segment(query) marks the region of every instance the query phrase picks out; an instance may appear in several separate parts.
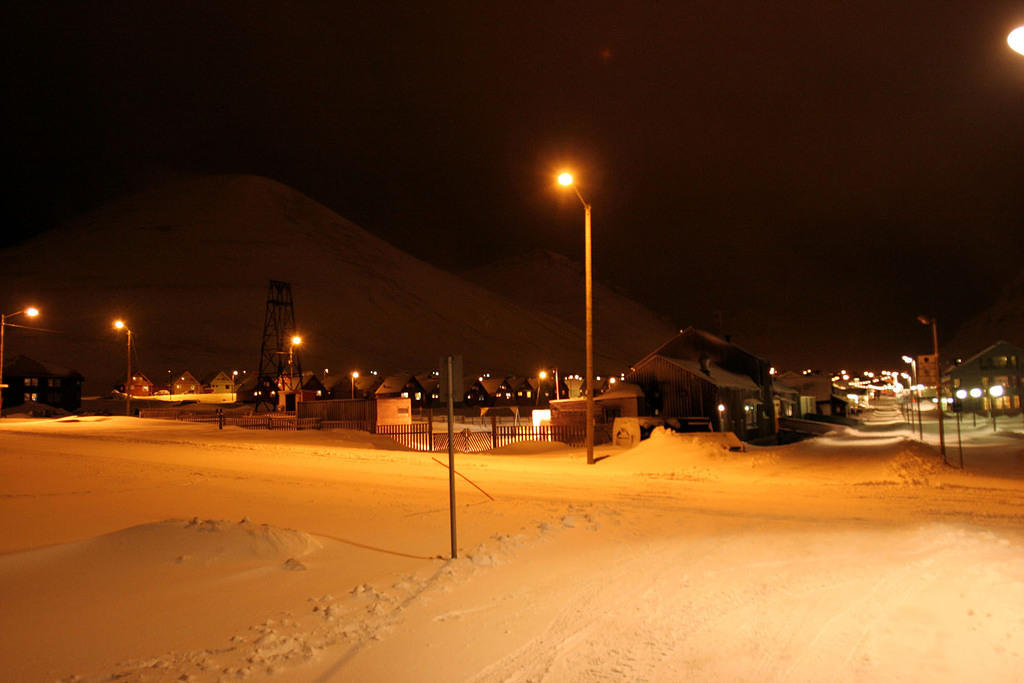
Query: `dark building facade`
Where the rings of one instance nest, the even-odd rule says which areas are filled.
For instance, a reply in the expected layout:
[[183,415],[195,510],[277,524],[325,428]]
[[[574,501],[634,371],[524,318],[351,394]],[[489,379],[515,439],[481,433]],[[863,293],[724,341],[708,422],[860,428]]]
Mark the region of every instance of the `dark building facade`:
[[70,412],[78,410],[81,405],[81,389],[83,378],[78,372],[62,367],[37,361],[20,354],[4,364],[3,380],[7,387],[3,389],[3,409],[16,407],[27,402],[35,402],[57,407]]
[[639,408],[641,415],[669,418],[707,418],[717,430],[735,432],[742,440],[765,439],[776,434],[770,363],[726,340],[690,326],[635,364],[626,377],[626,381],[639,386],[643,393],[643,400]]

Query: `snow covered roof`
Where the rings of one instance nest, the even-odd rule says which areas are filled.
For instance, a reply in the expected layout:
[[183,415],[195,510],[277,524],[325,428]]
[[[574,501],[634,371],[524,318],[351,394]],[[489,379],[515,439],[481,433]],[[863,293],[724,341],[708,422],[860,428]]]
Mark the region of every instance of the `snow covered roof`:
[[[968,365],[976,361],[987,354],[991,352],[999,346],[1004,345],[1012,348],[1015,350],[1020,350],[1018,347],[1007,341],[1003,340],[999,340],[983,349],[960,363],[960,366]],[[958,366],[954,366],[945,371],[947,372],[954,371]]]
[[10,377],[76,377],[80,379],[83,378],[77,371],[61,366],[45,362],[41,362],[19,354],[3,364],[3,375]]
[[595,396],[595,401],[623,399],[628,399],[643,396],[643,392],[640,386],[632,383],[624,382],[618,382],[610,387],[607,391]]
[[730,341],[690,325],[676,334],[646,356],[635,363],[634,366],[638,366],[650,358],[659,355],[666,358],[663,351],[671,348],[682,340],[689,338],[698,338],[717,348],[731,348],[759,361],[766,362],[766,360]]
[[724,388],[735,388],[759,390],[760,388],[750,377],[730,372],[719,367],[712,362],[708,362],[708,372],[704,372],[699,361],[672,358],[665,356],[659,356],[665,360],[700,377],[716,386]]

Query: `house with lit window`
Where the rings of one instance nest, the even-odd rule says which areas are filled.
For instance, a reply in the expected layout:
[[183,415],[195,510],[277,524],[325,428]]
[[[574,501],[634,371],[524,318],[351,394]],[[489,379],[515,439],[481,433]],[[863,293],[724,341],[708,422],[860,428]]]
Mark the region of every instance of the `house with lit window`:
[[301,386],[303,394],[303,400],[324,400],[330,398],[328,389],[315,373],[311,371],[306,371],[303,373]]
[[202,379],[203,390],[207,393],[222,394],[227,394],[235,392],[235,384],[233,376],[223,371],[217,371],[206,375]]
[[463,399],[466,406],[488,407],[516,405],[512,388],[505,378],[495,378],[487,376],[479,376],[476,381],[472,382],[464,395]]
[[538,405],[538,399],[536,383],[538,378],[512,376],[504,380],[511,390],[514,404],[521,407],[532,407]]
[[333,399],[373,399],[376,391],[380,386],[384,378],[377,374],[370,372],[366,373],[360,373],[358,377],[354,377],[350,374],[344,375],[332,375],[330,382],[325,382]]
[[429,408],[439,407],[440,403],[440,380],[439,373],[430,372],[415,376],[423,390],[423,398],[422,407]]
[[145,374],[138,372],[134,372],[131,377],[131,381],[128,387],[128,392],[131,397],[147,398],[153,396],[155,389],[155,385]]
[[171,393],[176,395],[181,394],[197,394],[202,392],[202,383],[194,377],[195,376],[187,370],[174,376],[171,387]]
[[1024,364],[1024,349],[1006,341],[1000,340],[964,360],[959,359],[943,373],[942,383],[956,397],[960,391],[959,405],[965,412],[993,411],[997,414],[1020,411],[1021,407],[1022,386],[1021,371]]
[[68,411],[77,411],[81,405],[81,387],[84,377],[76,371],[59,366],[34,360],[23,355],[18,355],[5,361],[3,368],[3,382],[6,386],[2,389],[3,405],[4,410],[28,403],[44,404]]
[[683,330],[636,363],[626,375],[626,382],[639,386],[643,394],[638,410],[639,414],[684,422],[689,418],[709,420],[716,431],[731,431],[744,441],[772,438],[776,433],[772,386],[769,362],[743,349],[730,341],[690,326]]
[[390,398],[404,398],[410,400],[412,409],[423,407],[426,394],[423,387],[415,376],[409,373],[397,373],[384,378],[380,385],[374,393],[375,399]]

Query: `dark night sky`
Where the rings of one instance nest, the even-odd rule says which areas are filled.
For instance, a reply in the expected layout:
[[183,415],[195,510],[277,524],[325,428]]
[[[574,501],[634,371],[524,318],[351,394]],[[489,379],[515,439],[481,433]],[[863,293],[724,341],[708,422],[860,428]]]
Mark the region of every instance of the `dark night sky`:
[[1015,1],[563,2],[389,3],[229,3],[210,0],[196,3],[17,3],[5,10],[2,29],[8,181],[2,207],[5,234],[26,235],[49,227],[113,197],[185,171],[259,173],[291,185],[401,248],[440,266],[458,271],[524,249],[547,248],[582,259],[582,209],[551,183],[556,168],[572,165],[594,210],[595,273],[682,325],[723,326],[748,339],[774,337],[783,346],[815,345],[821,362],[897,364],[900,352],[927,352],[930,339],[913,319],[920,312],[936,313],[948,332],[990,302],[1005,273],[1019,271],[1024,202],[1024,58],[1006,48],[1005,33],[1024,21],[1024,4]]

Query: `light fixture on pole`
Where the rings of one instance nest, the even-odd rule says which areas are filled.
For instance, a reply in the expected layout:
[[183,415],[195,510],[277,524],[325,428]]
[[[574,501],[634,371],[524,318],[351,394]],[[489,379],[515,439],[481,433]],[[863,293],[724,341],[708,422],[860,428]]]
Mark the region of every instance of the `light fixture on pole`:
[[351,398],[354,399],[355,395],[355,383],[356,379],[360,376],[358,371],[352,371],[350,375],[351,385]]
[[918,315],[917,319],[922,325],[931,326],[933,341],[933,349],[936,378],[936,385],[938,416],[938,427],[940,443],[940,450],[943,458],[944,464],[948,464],[946,456],[946,451],[944,435],[942,395],[942,386],[941,369],[937,337],[937,327],[935,318],[922,315]]
[[567,187],[571,186],[584,207],[585,213],[585,314],[586,360],[586,415],[585,420],[587,459],[587,464],[594,464],[594,406],[593,383],[594,374],[593,365],[593,317],[592,294],[592,250],[591,227],[591,205],[583,197],[574,183],[573,176],[567,172],[562,172],[558,177],[558,182],[563,186]]
[[[295,390],[294,357],[294,348],[302,343],[302,338],[298,335],[293,335],[290,340],[288,362],[288,390]],[[299,382],[301,385],[301,377]]]
[[996,432],[995,400],[1003,396],[1005,392],[1004,386],[997,384],[991,386],[988,391],[989,395],[990,415],[992,420],[993,432]]
[[1012,30],[1007,37],[1007,42],[1010,48],[1024,56],[1024,26],[1020,26]]
[[919,439],[923,439],[923,428],[921,422],[919,395],[920,391],[918,387],[916,363],[915,359],[907,355],[903,355],[902,360],[911,366],[912,372],[911,383],[911,395],[913,400],[912,411],[912,424],[913,422],[913,412],[916,411],[919,435]]
[[8,319],[21,315],[25,315],[29,317],[35,317],[39,314],[39,310],[34,307],[29,307],[22,310],[8,314],[4,314],[0,313],[0,417],[2,417],[2,406],[3,404],[2,391],[5,386],[3,382],[4,332]]
[[132,332],[121,319],[114,321],[114,328],[118,330],[125,330],[127,335],[127,353],[126,380],[124,388],[125,398],[125,416],[130,415],[131,372],[131,342]]

